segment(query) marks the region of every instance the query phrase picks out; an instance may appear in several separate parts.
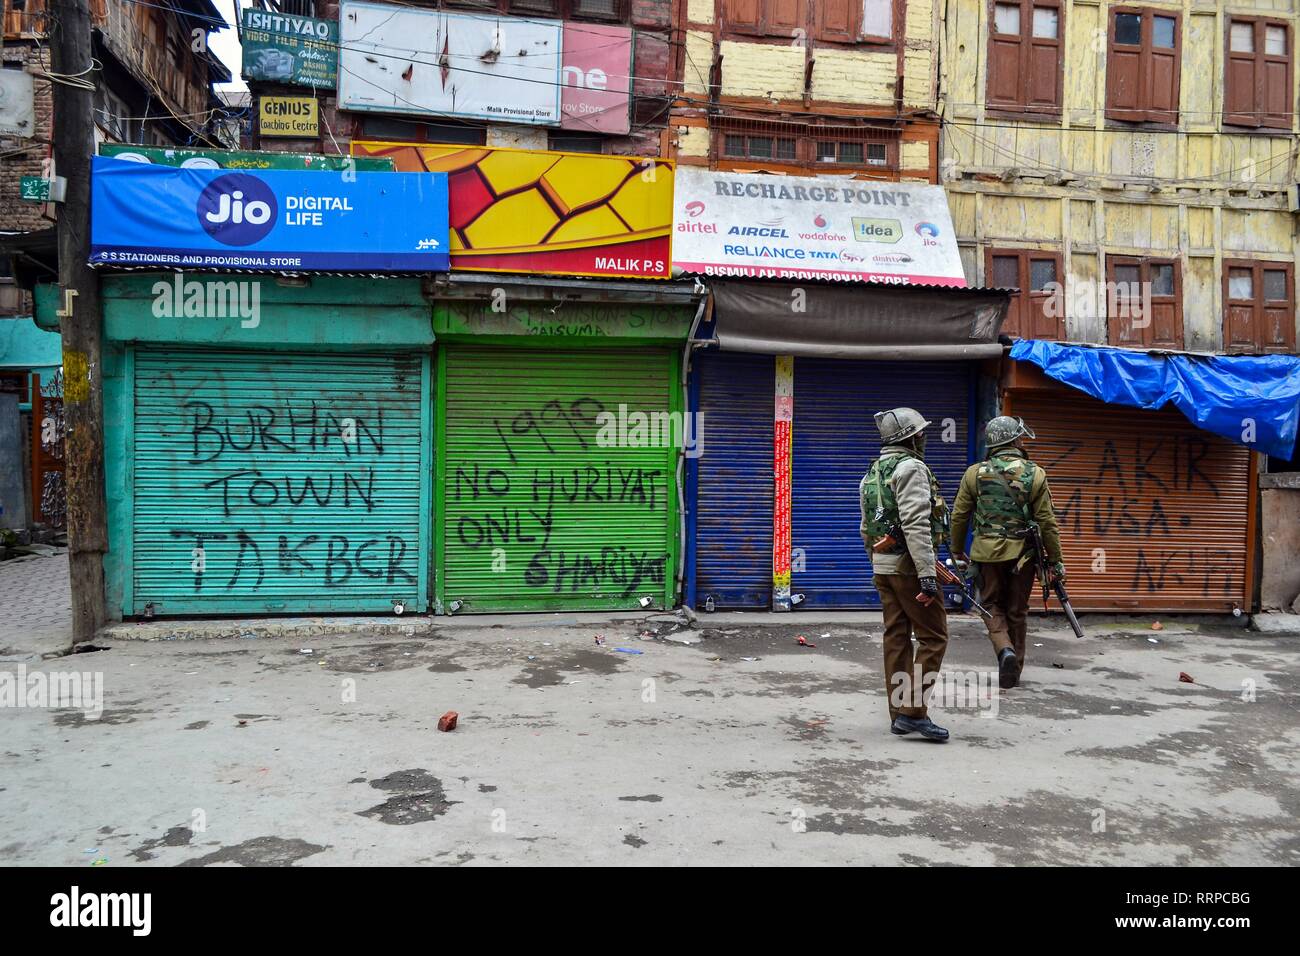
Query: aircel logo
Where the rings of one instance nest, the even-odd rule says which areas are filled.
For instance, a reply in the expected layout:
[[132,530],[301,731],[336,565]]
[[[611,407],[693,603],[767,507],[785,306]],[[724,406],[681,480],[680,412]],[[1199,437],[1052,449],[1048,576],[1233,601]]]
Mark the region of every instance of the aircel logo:
[[262,240],[274,227],[278,210],[276,199],[270,188],[262,181],[254,176],[236,173],[219,176],[205,187],[198,199],[197,214],[202,228],[216,241],[229,246],[247,246]]

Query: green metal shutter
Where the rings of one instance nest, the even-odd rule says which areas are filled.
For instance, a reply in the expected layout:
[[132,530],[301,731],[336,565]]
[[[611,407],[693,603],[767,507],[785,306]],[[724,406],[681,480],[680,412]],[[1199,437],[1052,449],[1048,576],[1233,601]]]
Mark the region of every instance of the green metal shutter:
[[392,612],[394,600],[403,600],[414,611],[428,607],[428,508],[430,461],[429,356],[420,354],[295,353],[138,349],[134,354],[135,407],[132,435],[132,531],[126,606],[138,615],[151,603],[157,613]]
[[[649,430],[638,436],[636,413],[665,416],[681,404],[675,384],[676,355],[668,350],[587,348],[569,351],[448,346],[442,353],[440,406],[445,410],[439,460],[440,522],[439,599],[444,610],[460,600],[465,611],[633,608],[646,595],[659,607],[670,606],[674,596],[678,546],[677,449],[671,441],[654,442]],[[627,427],[620,446],[613,427],[601,435],[600,413],[621,414]]]

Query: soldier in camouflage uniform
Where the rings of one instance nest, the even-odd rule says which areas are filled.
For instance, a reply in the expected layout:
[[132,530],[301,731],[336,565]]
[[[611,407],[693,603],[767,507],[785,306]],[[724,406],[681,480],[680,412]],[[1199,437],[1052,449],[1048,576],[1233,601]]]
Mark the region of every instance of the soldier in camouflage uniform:
[[[946,741],[949,731],[934,724],[926,712],[931,689],[941,667],[948,640],[945,607],[935,575],[935,554],[945,532],[946,508],[936,478],[924,461],[925,429],[930,423],[912,408],[899,408],[874,415],[884,447],[860,484],[861,534],[873,565],[874,582],[881,598],[884,615],[884,663],[892,733],[900,735],[918,732],[930,740]],[[919,651],[914,653],[912,635],[916,635]]]
[[955,559],[964,560],[967,531],[973,512],[975,533],[969,557],[977,564],[982,603],[991,611],[985,622],[998,659],[1000,686],[1005,689],[1017,686],[1025,661],[1028,608],[1035,580],[1038,556],[1026,541],[1030,521],[1039,524],[1052,576],[1065,579],[1057,522],[1045,471],[1026,456],[1022,440],[1036,436],[1020,419],[1002,415],[990,421],[986,428],[987,460],[970,466],[963,476],[952,512],[950,550]]

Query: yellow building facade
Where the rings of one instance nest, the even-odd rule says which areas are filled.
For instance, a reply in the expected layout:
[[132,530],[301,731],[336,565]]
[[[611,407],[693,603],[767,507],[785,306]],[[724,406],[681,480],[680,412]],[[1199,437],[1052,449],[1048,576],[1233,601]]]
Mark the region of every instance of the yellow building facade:
[[[969,281],[985,285],[1014,284],[1024,290],[1008,330],[1030,337],[1138,347],[1250,353],[1295,351],[1296,157],[1296,0],[1122,4],[1081,0],[947,0],[943,8],[937,92],[942,121],[940,165]],[[1137,279],[1156,305],[1134,324],[1125,318],[1126,283]]]
[[821,173],[893,180],[936,182],[938,168],[937,71],[939,8],[929,0],[679,0],[681,92],[672,112],[674,156],[681,164],[799,174]]

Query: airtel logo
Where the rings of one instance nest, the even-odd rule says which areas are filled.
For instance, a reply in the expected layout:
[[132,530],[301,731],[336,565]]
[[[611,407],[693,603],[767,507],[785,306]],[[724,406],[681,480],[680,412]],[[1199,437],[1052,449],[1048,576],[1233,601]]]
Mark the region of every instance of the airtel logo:
[[564,84],[592,90],[606,91],[608,82],[608,76],[604,70],[596,68],[586,71],[576,66],[564,66],[561,71]]
[[278,205],[273,192],[262,180],[248,174],[227,174],[216,178],[204,188],[198,199],[196,212],[201,226],[216,241],[228,246],[247,246],[262,240],[274,228]]
[[697,200],[690,202],[685,205],[684,210],[689,217],[693,218],[697,218],[703,213],[705,206],[703,202]]

